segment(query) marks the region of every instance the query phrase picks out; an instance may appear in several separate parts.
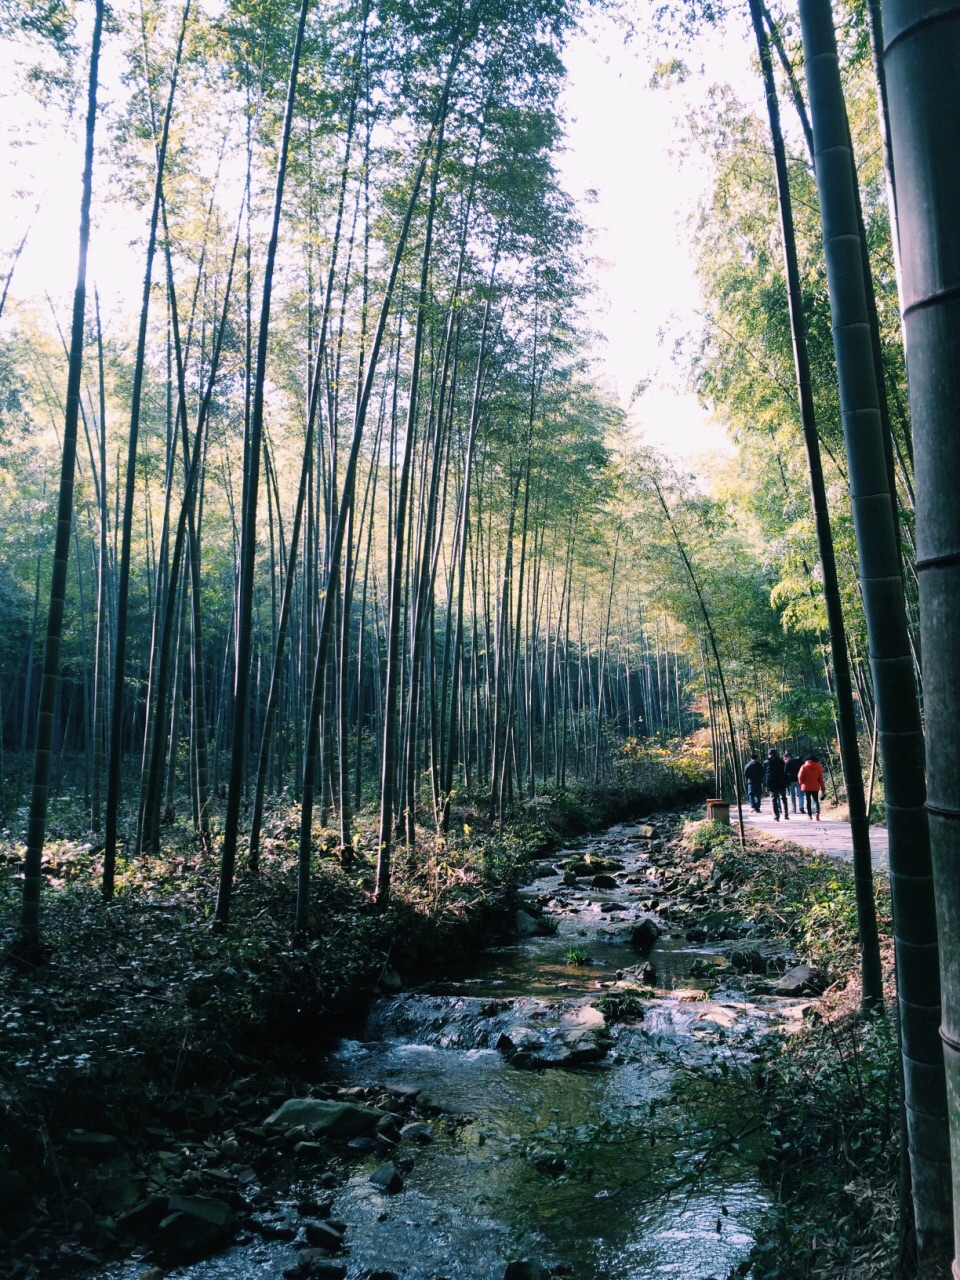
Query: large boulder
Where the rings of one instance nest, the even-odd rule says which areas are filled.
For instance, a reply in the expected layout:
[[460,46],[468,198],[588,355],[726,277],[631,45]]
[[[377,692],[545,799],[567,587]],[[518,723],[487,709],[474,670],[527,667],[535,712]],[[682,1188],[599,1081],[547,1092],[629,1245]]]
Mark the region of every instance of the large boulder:
[[545,1046],[545,1039],[530,1028],[523,1026],[515,1026],[501,1033],[496,1044],[497,1050],[512,1064],[519,1067],[528,1067],[538,1065],[541,1053]]
[[786,971],[783,975],[774,985],[775,994],[786,996],[797,996],[822,993],[826,986],[825,976],[818,970],[807,964],[800,964]]
[[403,1179],[393,1162],[386,1162],[376,1169],[369,1179],[372,1185],[387,1193],[394,1194],[402,1190],[404,1186]]
[[545,934],[550,931],[543,921],[535,917],[523,909],[518,909],[515,914],[514,921],[516,933],[522,937],[530,937]]
[[591,1005],[581,1005],[566,1013],[556,1025],[540,1027],[535,1031],[525,1026],[514,1026],[500,1034],[496,1047],[513,1066],[523,1069],[557,1068],[570,1067],[598,1061],[607,1052],[607,1043],[602,1033],[605,1023],[603,1014]]
[[415,1121],[403,1126],[400,1131],[401,1139],[415,1142],[421,1145],[427,1145],[433,1141],[433,1126],[427,1122]]
[[604,1016],[600,1010],[591,1005],[582,1005],[566,1013],[561,1020],[559,1031],[559,1040],[575,1057],[578,1062],[596,1061],[603,1057],[606,1052],[606,1045],[602,1034],[606,1024]]
[[166,1216],[160,1221],[152,1241],[153,1246],[162,1257],[184,1263],[202,1258],[225,1246],[229,1241],[234,1229],[234,1217],[229,1205],[222,1201],[208,1197],[175,1195],[168,1198]]
[[264,1121],[264,1128],[282,1131],[294,1129],[305,1129],[315,1134],[324,1134],[342,1137],[352,1137],[372,1133],[378,1124],[388,1113],[378,1109],[360,1104],[312,1098],[294,1098],[284,1103]]
[[767,963],[765,958],[757,948],[737,948],[730,953],[730,963],[736,969],[742,972],[761,975],[765,973],[767,968]]
[[630,943],[633,948],[644,955],[649,954],[662,931],[659,926],[652,918],[646,917],[631,925]]
[[304,1228],[307,1241],[315,1248],[324,1250],[328,1253],[337,1253],[342,1249],[344,1232],[340,1225],[326,1221],[308,1221]]

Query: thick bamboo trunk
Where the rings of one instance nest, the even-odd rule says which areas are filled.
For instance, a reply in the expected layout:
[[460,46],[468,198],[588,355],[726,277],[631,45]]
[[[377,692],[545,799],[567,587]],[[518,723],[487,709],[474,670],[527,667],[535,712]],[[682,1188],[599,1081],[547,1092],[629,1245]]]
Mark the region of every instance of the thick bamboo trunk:
[[190,0],[186,1],[183,14],[157,153],[156,171],[147,246],[146,262],[131,397],[131,408],[117,588],[114,665],[108,761],[102,894],[109,901],[113,896],[119,820],[119,810],[122,776],[125,669],[131,549],[142,395],[146,358],[147,327],[166,153],[175,96],[190,8]]
[[947,1250],[952,1228],[943,1058],[938,1032],[940,1017],[937,934],[927,815],[922,728],[907,621],[898,540],[894,522],[858,224],[856,182],[829,0],[801,0],[800,6],[836,354],[861,582],[879,722],[879,741],[886,786],[890,865],[907,1113],[918,1246],[922,1256]]
[[401,628],[403,624],[403,612],[405,536],[408,517],[407,503],[417,422],[418,394],[426,318],[428,278],[443,136],[445,112],[439,121],[437,145],[431,180],[422,257],[405,439],[397,495],[390,584],[384,730],[381,787],[381,803],[375,900],[379,909],[386,909],[390,890],[390,866],[398,782],[397,776],[402,728],[398,721],[401,668]]
[[215,924],[219,928],[225,928],[229,918],[241,802],[245,783],[245,760],[248,724],[257,528],[257,508],[264,416],[264,399],[274,270],[279,238],[281,213],[303,38],[310,0],[302,0],[289,75],[281,142],[278,156],[270,238],[265,263],[258,336],[257,357],[249,431],[245,433],[244,495],[242,517],[240,571],[237,606],[237,630],[233,725],[230,768]]
[[806,337],[788,171],[772,65],[764,31],[759,0],[749,0],[761,61],[773,146],[799,404],[817,538],[836,687],[838,736],[849,807],[861,955],[862,1007],[881,1005],[883,997],[880,951],[873,886],[871,846],[854,707],[852,682],[824,477],[822,469]]
[[[960,697],[960,652],[956,630],[960,607],[960,458],[957,430],[957,406],[960,401],[960,140],[957,129],[957,103],[960,92],[960,2],[934,3],[929,0],[910,0],[902,5],[884,4],[884,52],[900,232],[908,377],[914,434],[917,506],[917,566],[920,583],[920,623],[923,642],[930,840],[935,879],[943,998],[942,1038],[946,1067],[954,1204],[953,1275],[960,1280],[960,1113],[960,769],[955,743]],[[884,759],[885,785],[890,786]]]
[[40,907],[42,876],[42,858],[45,836],[55,712],[60,678],[59,658],[63,627],[68,563],[73,517],[73,499],[83,356],[87,258],[90,234],[90,215],[99,64],[104,10],[103,0],[97,0],[89,71],[77,273],[74,292],[57,521],[40,700],[37,722],[33,777],[24,866],[24,878],[18,951],[26,958],[36,959],[40,951]]

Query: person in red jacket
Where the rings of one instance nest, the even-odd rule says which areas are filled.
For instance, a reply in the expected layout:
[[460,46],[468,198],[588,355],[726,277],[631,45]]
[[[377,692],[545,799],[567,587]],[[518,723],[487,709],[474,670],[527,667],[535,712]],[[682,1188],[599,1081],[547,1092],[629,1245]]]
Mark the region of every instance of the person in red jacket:
[[820,817],[820,800],[825,798],[825,783],[822,769],[815,756],[810,754],[801,766],[798,775],[798,780],[809,820],[814,820],[814,811],[818,821]]

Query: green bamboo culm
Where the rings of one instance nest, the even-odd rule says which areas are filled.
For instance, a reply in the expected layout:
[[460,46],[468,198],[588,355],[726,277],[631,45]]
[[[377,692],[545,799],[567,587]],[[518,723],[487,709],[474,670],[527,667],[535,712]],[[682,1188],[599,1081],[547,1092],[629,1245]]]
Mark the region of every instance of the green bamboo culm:
[[[917,562],[924,671],[930,838],[936,893],[943,1003],[941,1034],[946,1067],[954,1203],[960,1207],[960,760],[955,743],[960,694],[960,645],[956,634],[960,607],[960,442],[957,429],[960,382],[960,137],[957,126],[957,104],[960,99],[960,1],[903,0],[883,3],[883,43],[900,235],[903,311],[916,466]],[[953,1276],[960,1280],[960,1212],[952,1239]]]
[[940,989],[936,914],[927,816],[924,747],[920,709],[909,639],[898,543],[892,505],[868,309],[858,210],[857,179],[842,88],[830,0],[801,0],[800,11],[838,378],[862,590],[878,716],[880,752],[884,771],[907,1125],[918,1251],[923,1258],[946,1252],[953,1237],[946,1092],[940,1037]]
[[104,11],[103,0],[97,0],[92,34],[80,214],[78,265],[74,294],[56,534],[34,756],[34,765],[29,814],[18,952],[24,959],[38,959],[41,953],[40,906],[42,880],[42,859],[48,806],[51,753],[60,669],[60,656],[71,532],[83,354],[87,261],[90,233],[90,216],[99,62]]
[[776,86],[760,0],[748,0],[757,42],[769,118],[784,254],[784,264],[800,413],[821,568],[823,593],[835,679],[838,738],[849,809],[861,960],[861,1005],[865,1011],[883,1006],[882,969],[873,880],[870,836],[855,718],[853,688],[831,525],[821,459],[801,288],[786,152],[782,134]]

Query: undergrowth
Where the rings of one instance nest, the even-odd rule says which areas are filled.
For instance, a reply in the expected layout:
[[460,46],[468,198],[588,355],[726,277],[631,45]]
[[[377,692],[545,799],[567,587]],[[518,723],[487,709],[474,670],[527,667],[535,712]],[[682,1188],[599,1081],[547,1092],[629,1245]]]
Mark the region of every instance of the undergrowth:
[[[818,967],[836,974],[853,972],[859,964],[858,928],[852,864],[799,851],[761,848],[751,841],[742,849],[733,830],[724,824],[705,822],[689,826],[684,839],[688,850],[710,858],[713,877],[736,887],[741,915],[761,933],[787,938]],[[892,927],[889,883],[885,876],[877,876],[874,883],[880,934],[890,934]]]
[[761,1171],[777,1198],[752,1250],[750,1275],[759,1280],[879,1279],[896,1275],[898,1244],[897,1176],[899,1124],[898,1045],[890,1019],[880,1016],[867,1020],[848,1015],[835,1021],[823,1021],[781,1041],[773,1040],[754,1072],[754,1080],[771,1143]]

